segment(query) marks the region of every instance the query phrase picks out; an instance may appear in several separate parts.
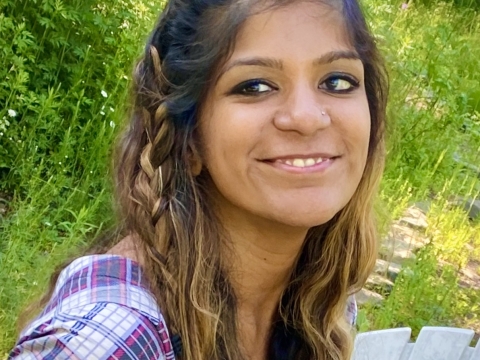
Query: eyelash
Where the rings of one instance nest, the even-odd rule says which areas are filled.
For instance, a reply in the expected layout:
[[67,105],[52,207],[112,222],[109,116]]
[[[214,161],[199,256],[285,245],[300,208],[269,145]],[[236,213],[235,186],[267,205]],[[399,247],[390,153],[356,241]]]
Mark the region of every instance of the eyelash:
[[[237,95],[250,96],[258,96],[263,94],[264,93],[269,92],[273,90],[278,90],[279,89],[268,82],[262,79],[251,79],[246,81],[245,81],[237,85],[231,90],[231,94]],[[272,89],[272,90],[264,91],[260,92],[256,91],[252,92],[248,92],[247,89],[254,86],[258,86],[260,85],[265,85]]]
[[[351,86],[347,89],[338,90],[330,89],[327,84],[326,87],[321,89],[323,89],[334,94],[344,94],[349,93],[353,91],[359,87],[360,83],[357,79],[350,75],[343,73],[336,73],[329,75],[329,77],[322,82],[321,85],[326,84],[330,81],[330,82],[334,80],[340,80],[347,81],[350,85]],[[319,88],[321,88],[320,85]]]
[[[324,80],[319,86],[319,88],[327,91],[334,94],[345,94],[351,92],[359,87],[360,82],[352,76],[344,73],[334,73]],[[268,93],[274,90],[278,90],[278,87],[274,86],[268,82],[263,79],[251,79],[241,83],[237,85],[229,92],[233,95],[240,95],[252,97],[256,96],[260,96],[265,93]],[[351,86],[347,89],[336,90],[331,88],[326,84],[324,88],[320,86],[322,85],[335,80],[343,80],[348,82]],[[268,86],[271,90],[263,91],[248,91],[248,87],[260,86],[263,85]]]

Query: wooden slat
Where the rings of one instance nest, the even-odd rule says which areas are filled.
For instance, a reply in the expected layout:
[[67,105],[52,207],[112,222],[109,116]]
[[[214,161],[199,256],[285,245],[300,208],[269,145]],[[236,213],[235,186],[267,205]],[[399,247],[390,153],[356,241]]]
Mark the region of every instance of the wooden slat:
[[355,340],[354,353],[352,360],[399,360],[404,348],[409,340],[411,333],[411,328],[397,328],[395,329],[391,329],[374,331],[358,334]]
[[460,359],[461,360],[471,360],[474,350],[473,348],[467,347],[464,351]]
[[460,360],[463,353],[470,343],[474,334],[474,330],[440,327],[423,327],[419,335],[408,360]]
[[408,360],[410,356],[415,345],[415,343],[408,343],[404,349],[404,350],[400,358],[400,360]]
[[478,340],[477,344],[472,354],[470,359],[468,360],[480,360],[480,340]]

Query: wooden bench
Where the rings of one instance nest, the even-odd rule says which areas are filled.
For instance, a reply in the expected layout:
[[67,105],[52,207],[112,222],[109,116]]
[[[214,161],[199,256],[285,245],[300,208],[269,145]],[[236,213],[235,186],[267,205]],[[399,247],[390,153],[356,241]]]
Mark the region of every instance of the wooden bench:
[[480,360],[480,340],[475,348],[469,346],[473,338],[474,334],[473,330],[446,327],[423,327],[415,343],[409,342],[411,334],[411,328],[402,328],[374,331],[361,333],[356,336],[353,356],[351,360]]

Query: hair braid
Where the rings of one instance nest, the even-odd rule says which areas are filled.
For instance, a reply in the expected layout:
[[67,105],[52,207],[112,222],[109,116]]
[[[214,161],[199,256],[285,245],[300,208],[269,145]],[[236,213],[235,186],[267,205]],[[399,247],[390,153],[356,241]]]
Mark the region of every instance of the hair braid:
[[[212,212],[206,206],[206,197],[199,180],[194,178],[191,161],[196,146],[191,135],[193,129],[186,127],[176,129],[174,120],[169,112],[168,83],[162,71],[160,58],[156,47],[150,45],[144,59],[139,62],[135,76],[135,89],[136,99],[132,124],[125,137],[131,142],[138,141],[131,147],[123,146],[120,151],[120,159],[135,155],[137,161],[134,170],[125,175],[125,184],[130,184],[130,190],[124,188],[123,193],[128,193],[126,212],[128,230],[140,238],[141,252],[143,256],[143,266],[151,284],[151,289],[162,309],[176,309],[174,316],[168,311],[163,312],[171,332],[185,334],[195,332],[202,336],[194,337],[183,336],[184,358],[197,359],[200,354],[212,354],[212,358],[241,358],[217,334],[226,332],[222,327],[227,326],[230,332],[235,331],[235,318],[220,319],[230,312],[223,310],[232,306],[226,304],[230,293],[219,265],[218,232],[215,221],[205,220],[204,214]],[[214,290],[209,280],[213,278],[219,279]],[[224,294],[218,299],[218,293]],[[208,218],[213,219],[212,213]]]
[[174,196],[173,179],[175,128],[168,116],[168,112],[164,94],[165,83],[161,68],[161,62],[155,46],[150,46],[145,58],[138,63],[134,76],[135,107],[133,111],[132,121],[124,136],[117,158],[122,167],[117,165],[117,190],[122,201],[121,211],[127,225],[126,231],[140,238],[140,252],[143,258],[143,265],[152,285],[151,290],[160,302],[170,295],[178,293],[175,278],[169,270],[176,267],[172,265],[171,237],[167,236],[169,224],[169,209]]

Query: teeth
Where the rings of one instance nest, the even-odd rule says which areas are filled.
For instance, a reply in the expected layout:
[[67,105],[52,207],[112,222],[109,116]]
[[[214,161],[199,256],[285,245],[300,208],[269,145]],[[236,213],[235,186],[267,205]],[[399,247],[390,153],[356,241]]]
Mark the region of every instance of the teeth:
[[305,161],[302,159],[294,159],[293,162],[293,166],[296,167],[301,167],[301,168],[305,167]]
[[287,159],[283,161],[282,160],[278,160],[290,166],[298,167],[300,168],[313,166],[313,165],[321,163],[324,160],[321,158],[315,158],[317,159],[311,158],[307,158],[309,159]]
[[305,166],[311,166],[315,165],[316,161],[314,159],[310,158],[308,160],[307,158],[304,162]]

